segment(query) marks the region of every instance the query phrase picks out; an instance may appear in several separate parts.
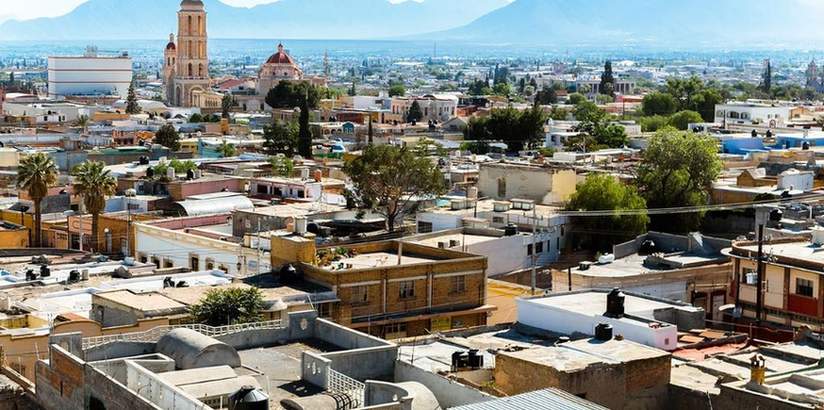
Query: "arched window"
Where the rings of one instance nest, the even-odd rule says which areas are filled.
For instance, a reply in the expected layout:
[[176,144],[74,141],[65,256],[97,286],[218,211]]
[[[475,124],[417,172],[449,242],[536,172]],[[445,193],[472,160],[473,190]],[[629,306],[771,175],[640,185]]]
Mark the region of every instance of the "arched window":
[[200,64],[199,67],[198,71],[198,75],[199,77],[203,77],[204,75],[204,68],[203,64]]
[[190,36],[193,32],[192,31],[192,24],[193,24],[192,20],[192,16],[190,14],[188,17],[188,33]]
[[188,75],[189,77],[193,77],[193,67],[192,63],[189,63],[188,68]]
[[203,33],[202,16],[198,16],[198,34],[202,35]]
[[193,43],[190,39],[188,42],[188,57],[191,58],[194,56],[193,53]]

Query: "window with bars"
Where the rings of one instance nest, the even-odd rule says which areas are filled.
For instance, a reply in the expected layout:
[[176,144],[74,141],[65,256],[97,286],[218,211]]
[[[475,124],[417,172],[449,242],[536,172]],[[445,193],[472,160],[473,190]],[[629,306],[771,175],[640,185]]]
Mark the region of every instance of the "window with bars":
[[352,287],[351,299],[351,303],[357,305],[368,304],[368,286],[358,286],[353,288]]
[[399,295],[400,299],[409,299],[415,297],[415,285],[414,281],[404,281],[400,282],[399,291]]
[[466,276],[462,275],[460,276],[455,276],[451,278],[451,285],[450,294],[463,294],[466,290]]

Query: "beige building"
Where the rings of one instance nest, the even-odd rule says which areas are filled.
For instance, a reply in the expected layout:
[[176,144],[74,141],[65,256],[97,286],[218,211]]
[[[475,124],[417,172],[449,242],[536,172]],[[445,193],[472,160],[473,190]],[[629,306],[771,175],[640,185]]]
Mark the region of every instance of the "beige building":
[[420,97],[397,97],[392,99],[391,104],[391,112],[385,116],[385,122],[391,122],[396,121],[399,123],[406,123],[409,111],[413,104],[417,102],[422,110],[423,117],[420,122],[426,122],[430,121],[439,122],[444,122],[456,116],[456,113],[458,101],[457,97],[450,95],[427,95]]
[[164,54],[164,71],[167,88],[167,102],[174,106],[207,108],[194,103],[202,104],[209,100],[201,95],[196,102],[193,97],[196,92],[205,93],[210,91],[209,63],[207,47],[208,38],[207,33],[207,15],[202,0],[183,0],[180,4],[180,10],[178,14],[178,33],[177,42],[171,41],[167,44]]
[[482,164],[479,173],[478,187],[481,197],[487,197],[497,200],[528,199],[540,204],[556,204],[566,202],[576,190],[578,179],[576,171],[572,169],[544,166],[504,163],[494,163],[492,164]]

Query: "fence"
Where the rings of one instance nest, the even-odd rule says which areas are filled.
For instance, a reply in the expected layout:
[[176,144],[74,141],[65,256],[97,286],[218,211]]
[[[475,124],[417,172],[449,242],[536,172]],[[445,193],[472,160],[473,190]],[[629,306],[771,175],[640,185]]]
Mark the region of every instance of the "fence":
[[185,328],[193,330],[210,337],[218,337],[250,330],[279,329],[284,328],[282,320],[274,320],[270,321],[239,324],[214,327],[202,324],[193,324],[162,326],[155,327],[147,331],[90,337],[84,338],[82,342],[82,347],[84,350],[103,345],[115,342],[157,342],[166,334],[175,329]]
[[364,406],[365,402],[365,384],[332,369],[329,369],[328,374],[328,379],[327,390],[331,392],[336,393],[350,397],[353,401],[351,408],[358,408]]

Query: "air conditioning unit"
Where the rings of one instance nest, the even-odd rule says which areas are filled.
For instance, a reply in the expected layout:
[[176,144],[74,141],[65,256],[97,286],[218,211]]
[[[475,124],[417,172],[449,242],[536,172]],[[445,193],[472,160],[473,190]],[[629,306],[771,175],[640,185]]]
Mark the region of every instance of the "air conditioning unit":
[[758,273],[756,272],[747,272],[745,275],[745,283],[748,285],[757,285],[758,281]]

